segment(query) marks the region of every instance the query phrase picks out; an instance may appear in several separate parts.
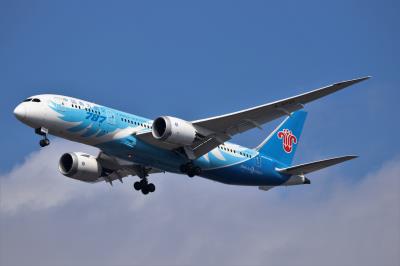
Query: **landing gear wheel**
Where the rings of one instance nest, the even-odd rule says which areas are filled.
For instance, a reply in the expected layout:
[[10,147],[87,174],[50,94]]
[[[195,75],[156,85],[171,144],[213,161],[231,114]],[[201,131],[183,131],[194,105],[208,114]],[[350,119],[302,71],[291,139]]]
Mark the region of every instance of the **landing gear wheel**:
[[153,183],[149,183],[151,184],[148,184],[147,188],[150,193],[151,191],[151,193],[155,191],[155,185]]
[[195,175],[200,175],[202,171],[200,167],[195,167],[194,170]]
[[139,181],[136,181],[133,185],[134,189],[138,191],[140,190],[144,195],[146,195],[155,191],[155,185],[152,183],[148,183],[148,182],[147,178],[143,178]]
[[200,167],[196,166],[191,162],[187,163],[180,166],[180,170],[182,173],[186,173],[189,177],[193,177],[197,175],[200,175],[202,171]]
[[186,173],[188,170],[188,165],[186,164],[184,164],[180,166],[180,170],[182,173]]
[[135,182],[133,186],[134,186],[134,189],[138,191],[142,189],[142,185],[141,182],[137,181],[138,182]]
[[143,190],[141,190],[144,195],[146,195],[151,191],[148,190],[148,186],[146,186],[141,189]]
[[200,167],[196,166],[191,162],[184,164],[180,166],[180,170],[182,173],[186,173],[189,177],[193,177],[197,175],[200,175],[202,171]]
[[41,147],[44,147],[49,145],[50,144],[50,140],[46,138],[41,140],[40,141],[39,143]]

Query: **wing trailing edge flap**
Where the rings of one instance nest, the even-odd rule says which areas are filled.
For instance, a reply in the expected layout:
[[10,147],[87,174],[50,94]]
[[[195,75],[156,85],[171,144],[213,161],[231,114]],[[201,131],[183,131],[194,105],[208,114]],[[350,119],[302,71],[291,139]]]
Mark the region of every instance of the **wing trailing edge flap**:
[[219,145],[230,139],[231,138],[225,135],[220,135],[212,134],[207,136],[202,139],[197,141],[189,147],[185,147],[185,152],[188,156],[191,153],[192,158],[188,157],[191,159],[193,159],[198,158],[212,150]]
[[164,171],[154,168],[148,168],[141,165],[133,164],[131,161],[123,160],[113,156],[110,156],[102,151],[98,154],[97,159],[98,161],[106,171],[105,172],[104,180],[112,185],[112,181],[116,180],[118,179],[122,184],[122,179],[130,175],[135,176],[135,175],[141,177],[141,178],[146,175],[156,173],[160,173]]
[[291,167],[283,168],[277,168],[276,170],[281,173],[293,175],[302,175],[306,174],[326,168],[346,161],[357,158],[359,156],[349,155],[348,156],[336,157],[317,161],[309,163],[297,165]]

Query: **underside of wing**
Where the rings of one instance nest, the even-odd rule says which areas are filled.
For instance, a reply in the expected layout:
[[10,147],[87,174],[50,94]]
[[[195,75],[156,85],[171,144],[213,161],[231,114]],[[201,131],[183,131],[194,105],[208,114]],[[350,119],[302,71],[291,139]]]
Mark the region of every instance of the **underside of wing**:
[[168,150],[173,150],[178,148],[182,146],[181,145],[167,142],[154,138],[151,131],[145,131],[147,132],[142,132],[134,134],[134,136],[147,143],[160,148]]
[[105,169],[103,177],[105,181],[111,184],[114,180],[118,180],[122,182],[122,178],[129,176],[138,176],[142,178],[150,174],[163,172],[164,171],[154,168],[147,167],[140,165],[134,164],[131,162],[119,159],[113,156],[107,154],[103,152],[100,152],[97,159],[100,164]]
[[178,144],[170,143],[154,138],[151,132],[147,132],[143,133],[140,133],[135,136],[145,142],[163,149],[171,150],[175,150],[185,155],[190,159],[194,159],[200,157],[205,154],[212,150],[219,145],[230,139],[230,137],[223,135],[212,134],[204,135],[195,140],[192,144],[187,146],[183,146]]

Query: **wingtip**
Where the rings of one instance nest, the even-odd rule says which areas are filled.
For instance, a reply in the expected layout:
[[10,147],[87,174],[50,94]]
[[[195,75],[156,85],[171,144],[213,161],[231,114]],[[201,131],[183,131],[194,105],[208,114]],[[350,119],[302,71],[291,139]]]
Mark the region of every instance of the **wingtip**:
[[371,78],[373,77],[369,75],[367,76],[361,77],[354,80],[363,81]]
[[371,78],[373,76],[366,76],[362,77],[353,79],[340,82],[337,84],[344,84],[353,85],[353,84],[361,82]]

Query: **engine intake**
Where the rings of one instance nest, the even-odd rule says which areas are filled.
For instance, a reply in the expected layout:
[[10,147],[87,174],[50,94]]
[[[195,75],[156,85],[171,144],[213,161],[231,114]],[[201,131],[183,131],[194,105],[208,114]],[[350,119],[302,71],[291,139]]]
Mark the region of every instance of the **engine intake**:
[[154,120],[152,128],[152,134],[154,138],[167,142],[175,144],[184,145],[182,146],[190,145],[193,143],[196,137],[196,130],[193,125],[189,122],[178,118],[168,116],[158,117],[158,118]]
[[80,152],[73,152],[71,153],[66,153],[62,155],[59,161],[59,171],[64,175],[71,178],[86,182],[96,182],[101,176],[102,172],[102,168],[95,157],[91,155]]

